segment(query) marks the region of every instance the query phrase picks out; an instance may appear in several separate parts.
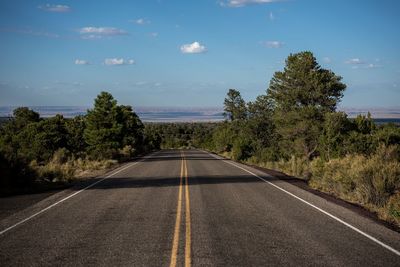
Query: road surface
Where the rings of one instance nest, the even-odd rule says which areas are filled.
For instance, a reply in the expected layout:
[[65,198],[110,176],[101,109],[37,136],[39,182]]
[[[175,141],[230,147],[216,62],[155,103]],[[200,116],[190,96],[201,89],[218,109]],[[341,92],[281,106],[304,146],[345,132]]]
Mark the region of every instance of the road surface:
[[163,150],[149,155],[137,161],[124,165],[105,176],[57,193],[13,214],[0,219],[0,266],[211,266],[268,266],[272,265],[309,266],[400,266],[400,234],[354,212],[281,180],[275,179],[260,171],[198,150]]

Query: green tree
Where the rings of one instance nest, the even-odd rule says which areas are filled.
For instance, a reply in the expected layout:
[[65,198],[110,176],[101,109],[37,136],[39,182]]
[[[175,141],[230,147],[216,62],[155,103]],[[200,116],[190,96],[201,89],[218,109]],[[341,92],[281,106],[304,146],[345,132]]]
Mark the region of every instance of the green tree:
[[42,161],[47,161],[58,148],[67,147],[67,141],[65,125],[65,119],[60,115],[46,119],[40,119],[39,114],[27,108],[23,107],[14,110],[14,115],[13,119],[4,125],[1,130],[0,146],[7,158],[11,158],[25,161],[28,163],[33,160]]
[[375,136],[376,142],[385,144],[386,146],[395,145],[400,145],[400,127],[399,127],[392,123],[388,123],[390,124],[385,124],[378,128],[375,132]]
[[244,100],[242,98],[240,92],[234,89],[229,89],[227,96],[224,101],[224,109],[225,113],[224,114],[228,119],[232,121],[245,119],[247,116],[246,104]]
[[38,113],[26,107],[20,107],[15,109],[14,110],[12,119],[4,124],[0,129],[0,146],[3,150],[6,155],[11,155],[12,153],[14,158],[17,158],[20,150],[21,146],[17,137],[29,124],[36,123],[40,121],[40,117]]
[[253,150],[252,141],[249,135],[247,135],[244,133],[239,133],[235,138],[233,142],[232,149],[232,157],[236,160],[245,160],[252,156]]
[[213,134],[213,137],[214,147],[217,152],[230,152],[232,148],[234,140],[236,136],[236,135],[235,131],[234,131],[231,123],[223,122],[225,123],[220,124],[215,130]]
[[86,143],[84,137],[84,131],[86,127],[85,121],[85,117],[83,116],[76,116],[76,117],[66,120],[65,125],[67,133],[67,146],[68,150],[75,154],[82,154],[85,152],[87,144]]
[[162,138],[162,134],[161,127],[157,127],[160,125],[152,123],[148,123],[145,125],[144,132],[144,144],[147,149],[148,150],[159,149],[161,148]]
[[271,145],[274,141],[274,127],[272,118],[273,112],[273,107],[270,98],[265,95],[259,95],[254,102],[248,102],[248,121],[247,125],[250,130],[252,137],[258,142],[261,147],[267,147]]
[[21,129],[27,125],[28,124],[34,122],[39,122],[40,118],[40,114],[26,107],[20,107],[13,110],[13,119],[14,123],[17,128],[17,129]]
[[123,125],[118,119],[120,110],[117,105],[117,102],[109,92],[101,92],[95,100],[94,108],[88,111],[86,118],[86,128],[84,131],[84,137],[85,141],[88,145],[88,151],[93,158],[112,158],[116,156],[120,147],[120,142],[123,126]]
[[329,160],[332,158],[337,158],[345,156],[347,150],[346,149],[345,140],[348,139],[348,134],[351,129],[351,123],[347,116],[344,112],[333,112],[331,113],[326,113],[324,122],[323,126],[323,130],[322,134],[320,138],[320,150],[321,156],[325,159]]
[[122,126],[120,140],[122,147],[131,147],[131,155],[136,151],[141,151],[143,146],[144,138],[144,126],[143,124],[137,115],[133,110],[131,106],[120,105],[118,108],[118,121]]
[[367,116],[363,115],[358,115],[353,121],[351,126],[352,130],[349,135],[346,141],[346,148],[349,153],[362,154],[369,155],[374,152],[377,148],[378,144],[374,138],[373,134],[375,134],[376,126],[372,118],[370,113],[368,113]]
[[259,95],[254,102],[248,102],[248,119],[245,127],[247,134],[252,140],[253,152],[256,159],[262,161],[274,161],[278,160],[280,156],[279,147],[277,144],[278,141],[275,127],[273,119],[273,105],[271,99],[266,95]]
[[56,115],[54,117],[42,120],[40,122],[28,124],[25,128],[16,135],[15,139],[19,146],[19,153],[21,157],[24,157],[30,160],[46,161],[50,159],[55,151],[60,148],[67,147],[67,131],[65,127],[65,120],[62,115]]
[[372,134],[373,132],[376,128],[376,126],[371,116],[370,112],[368,112],[366,116],[362,115],[358,115],[354,120],[354,124],[357,132],[358,132],[362,134]]
[[341,77],[336,75],[332,71],[321,68],[311,52],[301,52],[296,54],[292,54],[287,58],[285,67],[283,71],[275,72],[268,89],[267,94],[271,100],[274,107],[274,122],[276,126],[277,132],[280,135],[282,148],[287,151],[289,155],[294,154],[299,156],[303,156],[309,159],[314,155],[318,147],[318,140],[323,128],[324,114],[335,111],[337,104],[342,96],[346,86],[341,81]]

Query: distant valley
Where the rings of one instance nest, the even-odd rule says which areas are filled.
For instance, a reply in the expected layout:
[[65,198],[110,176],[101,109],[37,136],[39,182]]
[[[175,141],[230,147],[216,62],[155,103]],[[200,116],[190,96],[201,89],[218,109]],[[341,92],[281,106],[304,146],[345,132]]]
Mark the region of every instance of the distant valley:
[[[224,120],[223,111],[222,107],[151,107],[136,107],[135,111],[143,122],[215,122]],[[369,111],[377,123],[393,122],[400,123],[400,107],[378,108],[355,108],[343,107],[338,109],[347,113],[350,118],[356,117],[359,114],[366,115]],[[73,117],[79,115],[84,115],[89,107],[81,106],[29,106],[43,117],[50,117],[57,114],[61,114],[66,117]],[[4,106],[0,108],[0,117],[8,117],[12,116],[12,110],[17,107],[12,106]]]

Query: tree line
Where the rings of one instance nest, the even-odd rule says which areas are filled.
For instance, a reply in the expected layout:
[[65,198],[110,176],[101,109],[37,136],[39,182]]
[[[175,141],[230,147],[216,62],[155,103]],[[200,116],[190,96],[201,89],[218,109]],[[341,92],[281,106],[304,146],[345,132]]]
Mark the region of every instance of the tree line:
[[370,114],[352,119],[342,112],[337,112],[337,106],[343,96],[346,87],[341,78],[332,71],[321,67],[312,53],[307,51],[289,55],[282,71],[275,72],[266,91],[253,101],[246,103],[238,90],[230,88],[224,101],[225,121],[218,123],[143,123],[130,106],[118,105],[116,100],[107,92],[100,93],[94,101],[94,106],[85,115],[69,119],[59,115],[49,118],[40,118],[39,114],[25,107],[15,109],[13,118],[0,127],[0,185],[2,189],[29,186],[38,181],[53,181],[75,177],[77,169],[84,170],[109,166],[114,163],[154,149],[193,147],[207,149],[234,159],[264,167],[280,170],[288,174],[305,179],[312,187],[364,206],[378,214],[383,219],[400,224],[400,128],[393,124],[376,125]]
[[[146,138],[144,134],[144,125],[137,115],[130,106],[119,105],[110,93],[102,92],[95,99],[93,108],[89,110],[85,116],[77,116],[73,118],[64,118],[61,114],[50,118],[41,118],[38,113],[26,107],[16,108],[13,112],[13,117],[0,128],[0,180],[2,191],[8,191],[12,188],[18,188],[30,186],[39,179],[52,181],[66,175],[64,169],[57,168],[57,172],[52,171],[42,171],[46,165],[48,170],[51,163],[61,165],[71,161],[76,162],[83,162],[80,167],[87,166],[89,162],[109,160],[125,160],[156,147],[152,147],[153,141]],[[74,170],[69,170],[70,174],[74,175]]]
[[246,103],[238,90],[230,88],[224,101],[225,121],[221,123],[155,123],[147,125],[145,131],[160,138],[159,145],[166,148],[192,146],[209,149],[219,153],[229,152],[233,158],[238,160],[269,161],[289,160],[293,157],[301,158],[309,162],[319,157],[325,160],[341,158],[349,154],[355,154],[372,155],[380,145],[391,146],[396,146],[400,144],[400,128],[393,124],[376,125],[370,115],[360,115],[353,119],[348,117],[346,113],[337,111],[337,106],[343,95],[346,85],[341,82],[342,78],[330,70],[322,69],[311,52],[301,52],[289,56],[283,71],[279,71],[274,74],[265,93],[259,96],[253,101]]
[[279,170],[291,175],[305,179],[312,187],[329,193],[352,202],[358,203],[375,212],[382,218],[400,225],[400,128],[393,124],[376,125],[370,115],[360,115],[355,118],[350,118],[343,112],[338,112],[337,108],[346,87],[340,76],[320,66],[311,52],[302,52],[290,55],[286,60],[284,69],[274,74],[265,93],[259,96],[253,101],[246,103],[238,90],[229,89],[224,104],[226,121],[216,124],[199,124],[195,127],[191,124],[158,124],[152,126],[152,132],[158,132],[161,137],[161,147],[194,146],[207,149],[234,159],[265,167]]

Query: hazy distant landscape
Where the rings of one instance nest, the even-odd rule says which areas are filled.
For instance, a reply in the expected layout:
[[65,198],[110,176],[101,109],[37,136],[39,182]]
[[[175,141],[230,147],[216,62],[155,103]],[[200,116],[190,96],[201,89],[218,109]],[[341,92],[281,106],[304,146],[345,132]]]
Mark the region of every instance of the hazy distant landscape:
[[[190,108],[180,107],[137,107],[135,110],[140,119],[145,122],[215,122],[224,120],[223,112],[223,107],[196,107]],[[347,113],[350,118],[353,118],[359,115],[366,115],[369,111],[377,123],[385,123],[387,122],[400,123],[400,107],[393,107],[389,108],[339,108],[339,110]],[[67,118],[71,118],[80,115],[85,115],[90,107],[78,106],[31,106],[29,108],[39,113],[43,117],[51,117],[60,114]],[[17,107],[4,107],[0,107],[0,117],[12,117],[12,111]]]

